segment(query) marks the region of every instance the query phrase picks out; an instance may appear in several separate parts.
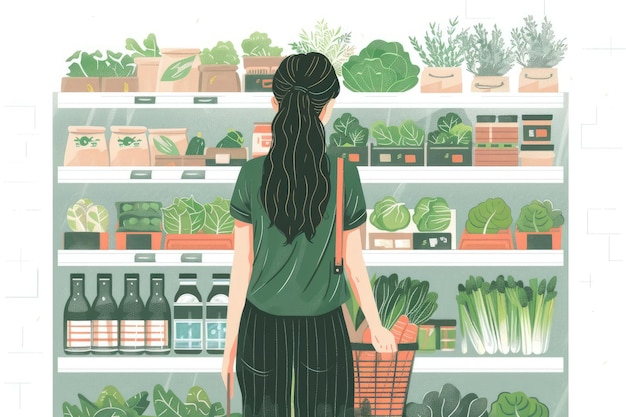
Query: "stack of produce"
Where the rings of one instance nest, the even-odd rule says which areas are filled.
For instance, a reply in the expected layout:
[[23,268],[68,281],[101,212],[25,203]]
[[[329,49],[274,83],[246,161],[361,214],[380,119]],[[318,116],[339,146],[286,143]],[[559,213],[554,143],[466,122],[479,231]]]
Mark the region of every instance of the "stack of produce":
[[533,115],[527,114],[522,116],[523,139],[520,152],[521,165],[534,166],[552,166],[554,158],[554,145],[551,141],[551,128],[553,116],[550,114],[541,114]]
[[519,139],[517,115],[478,115],[475,128],[474,166],[518,166],[518,145]]
[[132,201],[128,202],[119,202],[115,203],[117,210],[117,216],[118,222],[116,232],[116,249],[160,249],[160,245],[162,236],[161,223],[161,203],[156,201]]

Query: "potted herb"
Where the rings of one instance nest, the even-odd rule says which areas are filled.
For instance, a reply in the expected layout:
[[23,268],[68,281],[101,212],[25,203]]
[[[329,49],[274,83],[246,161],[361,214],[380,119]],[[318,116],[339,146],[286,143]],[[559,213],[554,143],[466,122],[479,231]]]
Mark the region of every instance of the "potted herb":
[[136,65],[136,73],[138,81],[138,87],[137,91],[142,92],[152,92],[156,91],[158,72],[161,54],[157,42],[156,37],[152,32],[142,41],[142,47],[134,38],[126,38],[126,49],[130,52],[130,56],[133,58]]
[[426,66],[421,79],[421,93],[462,93],[462,64],[464,60],[463,51],[463,38],[467,32],[466,28],[457,33],[458,18],[450,19],[446,31],[447,36],[445,38],[439,25],[433,22],[429,24],[430,31],[424,35],[424,45],[420,44],[416,37],[409,37],[411,43]]
[[389,42],[382,40],[374,40],[361,50],[358,55],[354,54],[349,57],[348,61],[343,64],[342,71],[344,85],[350,90],[356,92],[405,92],[417,86],[420,68],[412,63],[409,55],[404,49],[400,42]]
[[231,41],[220,41],[212,48],[204,48],[200,54],[200,82],[199,91],[204,92],[241,92],[241,84],[239,76],[237,72],[240,58]]
[[502,198],[497,197],[495,198],[489,198],[469,210],[467,220],[459,244],[459,249],[485,249],[489,250],[496,249],[513,249],[513,241],[510,227],[513,221],[510,208]]
[[184,250],[191,249],[203,250],[208,249],[233,249],[233,239],[234,219],[230,214],[230,201],[218,196],[212,203],[201,204],[192,196],[185,198],[175,198],[172,204],[162,209],[162,218],[165,237],[164,249]]
[[542,21],[540,30],[532,15],[524,17],[524,26],[513,28],[511,33],[513,48],[516,60],[522,67],[519,80],[519,92],[558,92],[558,73],[555,67],[563,58],[567,47],[565,38],[557,40],[551,23],[546,16]]
[[368,242],[368,249],[373,250],[384,249],[382,250],[393,249],[411,250],[413,245],[413,233],[417,232],[415,224],[411,223],[412,214],[404,202],[399,202],[392,196],[387,196],[375,203],[373,210],[368,210],[368,215],[369,221],[366,226],[366,231]]
[[426,147],[426,166],[472,166],[472,126],[464,123],[461,117],[456,112],[448,112],[444,115],[437,118],[437,129],[428,133],[428,141]]
[[314,31],[308,32],[303,29],[300,34],[298,42],[294,42],[289,44],[296,53],[301,53],[318,52],[323,54],[329,59],[333,66],[338,77],[342,77],[342,66],[355,51],[355,47],[350,44],[351,38],[351,32],[341,33],[341,28],[333,29],[329,28],[328,24],[322,19],[316,23]]
[[162,238],[161,211],[162,203],[155,201],[124,201],[115,203],[117,212],[116,249],[123,250],[131,250],[143,249],[156,250],[160,249]]
[[510,71],[514,63],[515,58],[512,48],[507,46],[501,30],[494,24],[490,34],[481,22],[473,26],[474,31],[466,34],[463,38],[463,44],[464,56],[467,70],[475,76],[472,82],[471,92],[509,92],[510,88],[509,83],[509,78],[506,74]]
[[67,223],[72,232],[65,232],[63,238],[63,248],[69,250],[86,249],[108,249],[109,238],[107,230],[109,223],[109,214],[107,209],[101,205],[95,204],[88,198],[81,198],[67,210]]
[[515,234],[516,248],[524,250],[527,249],[561,249],[562,231],[562,226],[564,222],[564,218],[562,211],[553,207],[553,203],[549,200],[533,200],[532,202],[522,207],[516,223]]
[[272,40],[269,38],[267,33],[256,31],[242,41],[241,45],[243,52],[243,63],[245,71],[244,84],[244,91],[248,92],[271,91],[272,85],[273,75],[282,61],[284,57],[282,56],[283,48],[272,45]]
[[330,155],[343,157],[357,165],[365,166],[369,165],[369,150],[367,146],[369,134],[369,130],[365,127],[361,126],[359,120],[350,113],[346,112],[336,119],[333,124],[334,132],[330,134],[327,151]]
[[98,50],[92,53],[78,50],[67,59],[69,72],[62,79],[61,92],[98,92],[102,91],[117,92],[137,91],[137,79],[135,75],[135,65],[133,59],[128,55],[121,52],[114,52],[109,50],[104,54]]
[[371,144],[371,164],[374,166],[424,166],[425,159],[424,154],[425,131],[412,120],[406,120],[398,125],[388,125],[383,121],[376,121],[370,127],[371,134],[375,138],[376,142]]
[[456,249],[456,223],[455,218],[456,212],[454,209],[450,209],[445,199],[441,197],[423,197],[418,202],[415,207],[412,219],[418,230],[413,236],[413,248],[423,250]]
[[248,159],[248,148],[244,146],[244,136],[240,131],[230,128],[225,135],[214,147],[207,147],[205,154],[205,162],[207,166],[220,166],[224,165],[239,166],[243,165]]

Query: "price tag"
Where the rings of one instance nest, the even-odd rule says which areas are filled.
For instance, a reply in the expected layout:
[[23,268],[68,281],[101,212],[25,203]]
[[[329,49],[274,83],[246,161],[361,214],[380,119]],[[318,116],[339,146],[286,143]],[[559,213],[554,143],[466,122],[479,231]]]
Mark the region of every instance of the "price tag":
[[156,261],[155,256],[155,254],[151,253],[137,253],[136,255],[135,253],[134,261],[138,263],[147,262],[152,262],[152,263]]
[[185,253],[181,254],[181,262],[184,263],[201,263],[202,261],[202,254],[200,253]]
[[217,104],[218,102],[218,97],[214,96],[207,96],[205,97],[194,97],[194,104]]
[[205,179],[205,171],[203,170],[184,170],[181,177],[183,179]]
[[154,96],[135,96],[134,101],[135,104],[155,104],[156,102],[156,97]]
[[130,175],[130,179],[151,179],[152,177],[152,171],[150,170],[132,170]]

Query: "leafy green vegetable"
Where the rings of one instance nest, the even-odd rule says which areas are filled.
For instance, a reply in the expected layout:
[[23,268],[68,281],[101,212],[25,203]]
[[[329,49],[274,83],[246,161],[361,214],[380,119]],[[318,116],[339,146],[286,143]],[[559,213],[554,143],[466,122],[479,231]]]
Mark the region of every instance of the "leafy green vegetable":
[[413,147],[418,147],[423,145],[425,137],[425,133],[423,129],[416,124],[413,120],[407,120],[402,122],[399,126],[389,126],[383,121],[378,121],[373,123],[370,128],[373,136],[376,140],[377,146]]
[[549,411],[546,405],[542,403],[535,397],[530,397],[523,392],[519,391],[514,393],[506,392],[499,393],[497,400],[492,403],[489,413],[489,417],[549,417]]
[[366,146],[368,141],[369,131],[367,128],[361,126],[359,120],[350,113],[346,112],[334,121],[333,125],[334,131],[330,136],[330,144],[337,146]]
[[481,22],[473,26],[474,32],[470,33],[463,37],[464,56],[467,70],[471,73],[477,76],[504,76],[513,66],[515,58],[511,47],[507,47],[501,30],[494,24],[490,34]]
[[272,43],[271,39],[270,39],[267,34],[257,31],[252,33],[249,37],[243,40],[241,44],[243,51],[246,56],[279,56],[282,54],[283,48],[271,45]]
[[525,17],[523,26],[512,29],[511,35],[515,53],[515,59],[522,67],[529,68],[551,68],[555,66],[563,59],[565,51],[567,50],[566,39],[556,40],[552,24],[545,15],[541,25],[541,31],[538,30],[538,25],[533,16],[531,15]]
[[343,65],[342,70],[344,84],[349,90],[357,92],[404,92],[416,86],[418,82],[419,67],[411,62],[410,57],[399,42],[388,42],[381,40],[374,40],[357,55],[351,55]]
[[178,149],[175,143],[168,137],[163,135],[158,135],[160,136],[154,138],[153,141],[154,145],[158,151],[165,155],[175,156],[180,154]]
[[84,198],[79,200],[67,210],[67,217],[68,225],[72,231],[76,231],[78,232],[85,231],[102,233],[107,231],[109,223],[109,215],[108,211],[104,206],[94,204],[90,199]]
[[230,200],[217,197],[212,203],[202,204],[195,200],[193,196],[186,198],[180,198],[176,197],[171,205],[162,209],[163,221],[163,226],[166,233],[175,234],[192,234],[199,233],[218,234],[231,233],[234,228],[234,219],[230,214]]
[[448,228],[451,222],[451,211],[445,199],[441,197],[424,197],[418,201],[412,218],[418,229],[423,232],[428,231],[442,231]]
[[231,41],[220,41],[212,48],[205,48],[201,51],[200,58],[201,64],[219,64],[236,65],[240,63],[239,55]]
[[105,56],[100,50],[91,53],[78,50],[65,60],[69,63],[67,76],[72,77],[127,77],[132,76],[135,72],[136,66],[132,57],[121,52],[115,52],[108,50]]
[[437,123],[437,130],[429,133],[428,138],[428,146],[471,146],[472,140],[472,126],[464,124],[460,116],[453,112],[449,112],[444,115],[439,117]]
[[564,218],[561,211],[553,208],[553,203],[549,200],[540,201],[538,200],[533,200],[532,202],[522,207],[516,224],[518,230],[522,232],[546,232],[553,228],[559,228],[564,222]]
[[116,202],[118,222],[117,232],[161,232],[161,203],[154,201],[137,201],[135,202]]
[[81,406],[79,407],[68,402],[63,402],[63,417],[141,417],[149,405],[148,394],[145,390],[136,394],[126,401],[118,389],[110,385],[104,388],[95,402],[90,401],[83,394],[78,394],[79,401]]
[[425,46],[422,46],[415,37],[409,37],[410,41],[414,48],[418,53],[424,64],[429,67],[458,67],[464,62],[463,51],[463,38],[466,34],[468,29],[464,29],[459,33],[455,34],[458,23],[458,17],[449,20],[448,28],[446,29],[447,39],[445,39],[442,31],[437,23],[433,22],[429,23],[430,33],[426,32],[424,39]]
[[470,209],[466,223],[465,228],[468,233],[483,234],[494,234],[502,230],[509,228],[512,223],[511,210],[509,206],[500,198],[488,198],[487,200]]
[[469,393],[462,397],[459,390],[451,383],[447,383],[442,386],[441,391],[431,391],[425,394],[422,403],[418,404],[414,402],[407,403],[405,407],[405,415],[408,417],[487,417],[488,400],[483,397],[479,397],[473,393]]
[[399,203],[393,196],[388,196],[375,203],[373,211],[370,217],[370,223],[379,229],[391,232],[403,229],[409,225],[411,217],[408,209],[406,208],[405,203]]
[[218,148],[241,148],[244,143],[244,138],[243,134],[239,131],[233,129],[229,129],[225,137],[218,142],[216,146]]
[[161,77],[161,81],[166,82],[172,82],[180,80],[188,76],[191,71],[196,55],[191,55],[191,56],[183,58],[174,62],[168,66]]
[[137,41],[131,38],[126,38],[126,49],[131,53],[131,57],[135,58],[138,57],[159,57],[161,56],[159,48],[157,43],[155,33],[150,33],[143,41],[143,47],[141,47]]
[[327,23],[322,19],[316,23],[315,30],[308,33],[303,29],[300,34],[300,41],[289,43],[296,53],[318,52],[324,54],[331,62],[338,76],[342,76],[342,66],[354,52],[355,47],[350,45],[351,37],[351,33],[341,33],[341,28],[334,29],[330,29]]

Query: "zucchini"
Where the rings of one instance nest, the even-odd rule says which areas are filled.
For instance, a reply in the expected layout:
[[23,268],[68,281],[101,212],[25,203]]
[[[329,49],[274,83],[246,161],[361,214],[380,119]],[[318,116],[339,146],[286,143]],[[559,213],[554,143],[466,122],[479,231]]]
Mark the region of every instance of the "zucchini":
[[205,140],[201,136],[201,132],[198,132],[197,136],[193,137],[189,142],[186,151],[185,155],[204,155],[205,145]]

